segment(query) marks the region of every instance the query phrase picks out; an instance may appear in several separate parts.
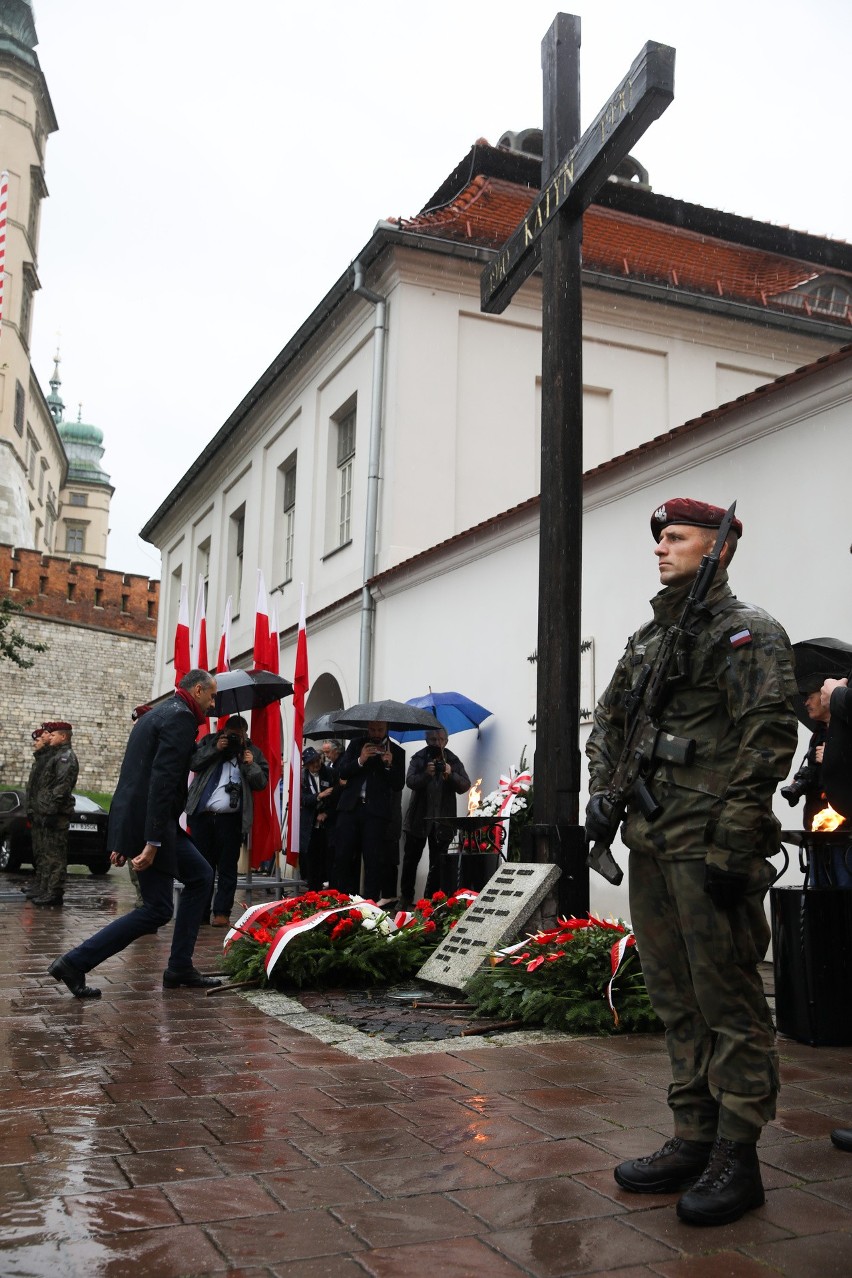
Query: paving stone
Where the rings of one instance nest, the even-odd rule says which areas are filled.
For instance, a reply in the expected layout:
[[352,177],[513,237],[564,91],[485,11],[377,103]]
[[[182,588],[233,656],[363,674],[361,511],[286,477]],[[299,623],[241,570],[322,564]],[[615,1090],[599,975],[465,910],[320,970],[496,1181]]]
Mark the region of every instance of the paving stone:
[[[550,1278],[567,1273],[642,1278],[754,1278],[771,1272],[827,1278],[851,1272],[852,1158],[830,1147],[826,1133],[844,1119],[852,1082],[852,1050],[781,1042],[783,1086],[777,1120],[766,1129],[760,1147],[768,1204],[732,1225],[711,1231],[689,1229],[674,1216],[675,1197],[625,1195],[611,1178],[615,1161],[657,1149],[672,1131],[664,1099],[669,1069],[662,1035],[592,1039],[526,1030],[486,1040],[460,1037],[444,1011],[436,1014],[444,1040],[406,1042],[400,1030],[412,1013],[402,1004],[357,995],[383,1023],[388,1042],[305,1010],[294,998],[161,990],[170,932],[143,940],[97,973],[105,995],[99,1004],[81,1005],[43,974],[55,944],[56,919],[24,917],[18,905],[0,941],[0,980],[11,995],[0,1006],[0,1028],[6,1051],[0,1089],[15,1108],[0,1112],[0,1273],[89,1278],[93,1275],[226,1275],[231,1278],[356,1278],[361,1275],[461,1278]],[[73,883],[60,923],[68,946],[129,901],[127,881],[116,874],[92,897],[86,878]],[[203,929],[197,953],[200,967],[215,972],[222,939]]]

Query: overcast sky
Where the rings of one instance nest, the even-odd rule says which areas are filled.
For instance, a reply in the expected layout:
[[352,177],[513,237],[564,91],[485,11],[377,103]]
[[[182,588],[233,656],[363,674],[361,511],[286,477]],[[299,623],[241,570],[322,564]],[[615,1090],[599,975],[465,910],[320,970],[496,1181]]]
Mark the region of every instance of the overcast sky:
[[[369,238],[378,219],[415,214],[480,136],[495,144],[503,131],[541,125],[540,42],[557,12],[554,0],[435,0],[410,7],[366,0],[328,0],[312,5],[283,0],[35,0],[39,55],[60,127],[47,143],[46,176],[50,197],[44,204],[33,332],[33,364],[46,392],[58,340],[66,418],[82,417],[104,430],[105,466],[114,484],[108,566],[159,577],[159,553],[138,537],[139,530],[232,410]],[[846,130],[852,22],[849,0],[717,0],[711,7],[670,0],[576,0],[581,19],[583,127],[592,120],[648,38],[676,47],[675,100],[634,149],[658,193],[817,233],[852,241]]]

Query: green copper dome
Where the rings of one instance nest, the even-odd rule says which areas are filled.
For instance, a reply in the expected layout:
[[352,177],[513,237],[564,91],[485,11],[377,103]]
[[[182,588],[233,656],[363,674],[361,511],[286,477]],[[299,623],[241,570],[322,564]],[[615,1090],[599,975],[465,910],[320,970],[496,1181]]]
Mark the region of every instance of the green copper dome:
[[38,43],[32,4],[25,0],[0,0],[0,37],[9,37],[27,50],[33,50]]

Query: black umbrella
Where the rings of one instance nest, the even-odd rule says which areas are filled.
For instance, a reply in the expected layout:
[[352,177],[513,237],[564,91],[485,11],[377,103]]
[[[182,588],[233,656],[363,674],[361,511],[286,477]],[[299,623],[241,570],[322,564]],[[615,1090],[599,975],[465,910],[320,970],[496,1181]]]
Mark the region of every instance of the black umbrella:
[[403,731],[418,727],[436,730],[441,729],[442,725],[434,715],[426,711],[399,701],[387,699],[356,704],[339,712],[337,722],[341,727],[345,724],[364,728],[371,722],[386,722],[389,728]]
[[236,669],[216,675],[217,689],[215,704],[215,715],[220,716],[231,715],[242,711],[263,708],[293,693],[293,685],[282,677],[269,671]]
[[[823,637],[799,642],[793,645],[796,679],[799,684],[810,678],[818,677],[827,678],[846,678],[852,671],[852,644],[832,637]],[[807,713],[803,697],[799,694],[793,698],[793,705],[797,716],[804,726],[812,730],[817,726]]]
[[351,737],[357,734],[358,730],[354,726],[340,723],[338,718],[344,711],[338,710],[325,713],[314,718],[304,725],[303,732],[303,737],[307,739],[325,739],[339,737]]

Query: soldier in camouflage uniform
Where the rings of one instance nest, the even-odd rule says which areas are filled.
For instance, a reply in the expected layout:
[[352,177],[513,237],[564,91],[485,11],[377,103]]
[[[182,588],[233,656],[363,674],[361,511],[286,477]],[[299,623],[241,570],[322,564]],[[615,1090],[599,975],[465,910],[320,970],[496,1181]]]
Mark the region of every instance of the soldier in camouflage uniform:
[[78,774],[78,762],[71,745],[72,725],[64,720],[43,723],[43,735],[48,742],[39,753],[43,760],[35,775],[35,783],[28,793],[28,807],[31,812],[33,851],[39,894],[30,897],[35,905],[54,907],[62,906],[67,867],[68,830],[74,810],[73,790]]
[[[33,751],[33,761],[26,787],[27,796],[31,795],[37,784],[37,779],[48,756],[43,752],[48,743],[48,736],[42,726],[32,731]],[[40,855],[40,832],[32,828],[31,832],[33,875],[33,880],[20,889],[27,898],[42,895],[44,890],[39,871]],[[28,818],[32,824],[33,813],[28,801]]]
[[[773,792],[788,772],[798,739],[791,699],[796,690],[790,644],[781,626],[766,612],[737,600],[728,586],[726,569],[743,528],[736,519],[722,551],[721,567],[693,626],[685,672],[674,678],[658,724],[668,733],[695,741],[694,761],[687,766],[660,762],[649,783],[663,814],[650,821],[630,802],[621,833],[629,850],[630,914],[651,1002],[664,1024],[672,1074],[668,1097],[676,1134],[657,1153],[618,1165],[614,1176],[623,1189],[649,1193],[687,1191],[678,1203],[678,1216],[694,1224],[726,1224],[765,1201],[755,1146],[764,1125],[774,1116],[778,1077],[773,1025],[758,970],[771,938],[762,902],[775,873],[766,859],[779,849],[780,825],[771,812]],[[674,499],[656,511],[652,519],[662,589],[652,601],[654,618],[633,635],[596,710],[588,746],[591,782],[586,831],[593,840],[606,838],[604,794],[624,743],[624,698],[646,663],[652,663],[666,629],[678,622],[702,556],[711,550],[725,511],[691,499]]]

